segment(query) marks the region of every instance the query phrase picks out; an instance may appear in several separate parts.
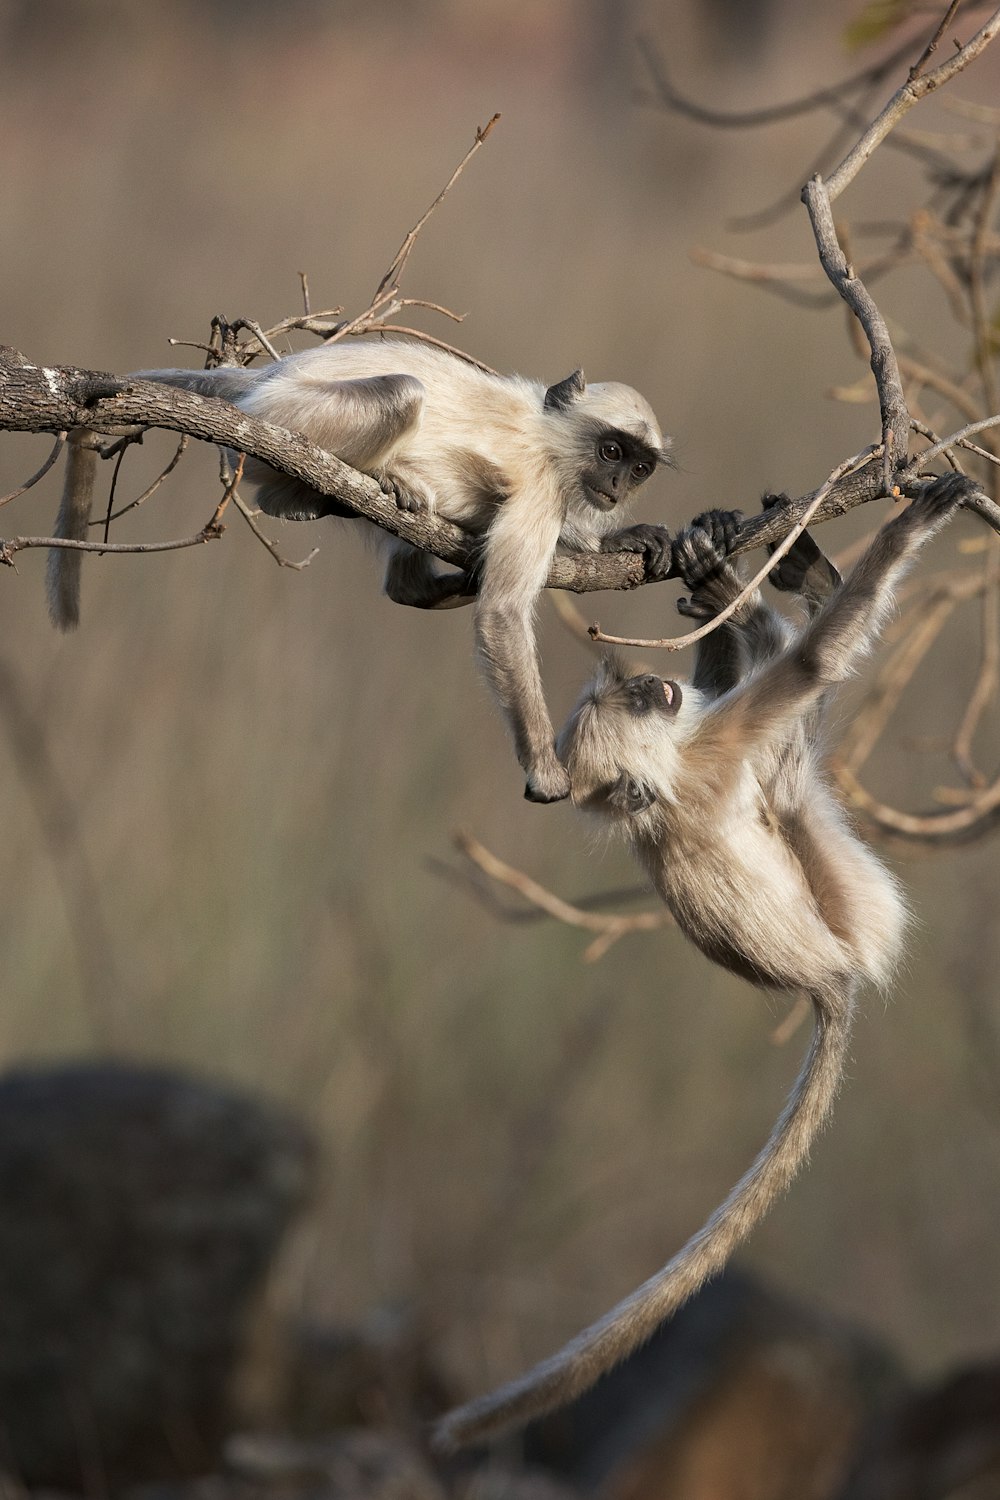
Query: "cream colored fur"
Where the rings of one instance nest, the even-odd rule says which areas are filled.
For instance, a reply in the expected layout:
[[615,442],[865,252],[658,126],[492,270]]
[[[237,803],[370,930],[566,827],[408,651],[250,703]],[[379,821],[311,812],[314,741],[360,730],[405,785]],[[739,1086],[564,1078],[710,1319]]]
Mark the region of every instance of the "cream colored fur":
[[[580,372],[554,388],[516,376],[498,376],[423,343],[371,338],[324,345],[251,370],[139,371],[143,377],[226,398],[258,417],[298,432],[378,479],[404,509],[428,509],[483,537],[476,612],[476,640],[487,677],[506,714],[533,801],[557,800],[569,794],[569,780],[554,751],[554,734],[542,691],[532,615],[558,545],[595,550],[645,550],[635,531],[621,531],[621,514],[642,478],[625,474],[615,494],[596,492],[586,483],[602,433],[627,434],[648,456],[647,473],[667,456],[665,441],[649,404],[629,386],[614,383],[585,386]],[[374,527],[386,555],[386,590],[397,602],[429,608],[470,601],[474,590],[462,574],[442,572],[434,559]],[[267,513],[297,520],[344,510],[302,483],[250,457],[243,472],[248,482],[258,486],[258,503]],[[50,602],[57,624],[69,625],[78,613],[79,559],[59,552],[50,567]],[[73,494],[68,484],[60,519],[79,533],[90,514],[90,493]]]
[[[888,985],[901,951],[907,912],[895,880],[854,832],[823,774],[816,742],[818,716],[833,686],[854,671],[891,606],[893,590],[912,558],[955,510],[970,482],[951,476],[934,484],[880,532],[846,584],[827,600],[796,639],[756,594],[729,623],[700,642],[694,687],[631,674],[613,657],[586,691],[559,739],[559,750],[572,778],[573,801],[623,833],[682,930],[713,960],[761,987],[808,994],[816,1016],[812,1044],[782,1114],[752,1166],[705,1225],[663,1269],[553,1357],[513,1382],[445,1416],[435,1438],[444,1449],[475,1443],[570,1400],[639,1345],[725,1262],[799,1170],[839,1088],[857,993],[865,982]],[[698,526],[673,543],[692,592],[693,612],[716,613],[740,591],[739,577]]]

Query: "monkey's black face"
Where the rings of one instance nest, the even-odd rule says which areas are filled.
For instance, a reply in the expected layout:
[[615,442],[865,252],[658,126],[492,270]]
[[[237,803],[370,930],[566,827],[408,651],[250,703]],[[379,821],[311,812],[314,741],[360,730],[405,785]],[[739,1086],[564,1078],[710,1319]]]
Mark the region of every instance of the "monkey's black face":
[[602,428],[595,434],[592,452],[581,469],[581,483],[587,499],[599,510],[609,510],[628,500],[631,494],[652,475],[662,455],[632,434],[614,429]]
[[638,718],[651,714],[673,717],[678,711],[682,700],[682,689],[676,681],[663,679],[653,674],[645,674],[625,679],[616,690],[615,696],[624,706],[631,717]]

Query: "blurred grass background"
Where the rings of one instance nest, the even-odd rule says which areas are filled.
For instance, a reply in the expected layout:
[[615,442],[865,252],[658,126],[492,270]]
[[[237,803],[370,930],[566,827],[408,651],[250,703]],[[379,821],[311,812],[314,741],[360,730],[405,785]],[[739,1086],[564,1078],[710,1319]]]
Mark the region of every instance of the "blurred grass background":
[[[1,1064],[96,1053],[170,1061],[248,1085],[301,1111],[325,1149],[323,1198],[286,1274],[284,1293],[306,1310],[350,1322],[386,1301],[415,1302],[469,1384],[484,1385],[548,1350],[660,1264],[719,1201],[766,1134],[805,1042],[769,1043],[782,1009],[712,967],[671,932],[624,941],[599,965],[583,966],[580,935],[548,924],[505,925],[430,871],[459,825],[569,897],[632,882],[626,858],[595,846],[568,807],[529,808],[503,729],[474,668],[467,611],[429,617],[385,602],[373,563],[346,524],[283,528],[285,553],[321,552],[305,573],[280,570],[235,518],[222,544],[159,557],[87,560],[83,628],[63,640],[47,624],[39,552],[0,577],[0,777],[7,790],[0,852]],[[877,431],[875,405],[834,405],[825,393],[862,375],[838,309],[811,314],[693,266],[688,250],[700,244],[760,259],[814,258],[803,210],[750,238],[726,227],[802,181],[828,125],[807,118],[762,131],[713,132],[643,104],[635,31],[653,36],[688,93],[719,107],[756,107],[818,87],[858,66],[840,42],[854,6],[523,0],[472,7],[456,0],[130,5],[121,0],[8,0],[0,5],[0,336],[34,360],[120,371],[201,359],[166,338],[205,339],[214,312],[271,322],[299,308],[298,271],[308,271],[314,307],[364,308],[399,242],[495,109],[503,121],[420,238],[404,288],[470,314],[457,340],[493,366],[555,381],[574,367],[640,387],[675,437],[680,467],[643,492],[642,517],[679,525],[710,503],[754,507],[762,489],[808,490]],[[743,1259],[780,1286],[875,1326],[926,1372],[996,1348],[1000,1175],[997,842],[899,861],[917,915],[909,963],[888,1006],[870,999],[835,1122],[803,1178],[755,1236]],[[877,771],[877,789],[918,806],[945,767],[911,755],[906,738],[944,732],[975,669],[972,617],[930,659]],[[119,536],[186,536],[216,503],[214,454],[202,449]],[[966,342],[924,275],[908,271],[878,292],[891,321],[951,355]],[[916,168],[884,150],[838,212],[903,218],[920,200]],[[619,632],[669,633],[674,589],[585,599],[584,614]],[[559,723],[589,667],[588,653],[543,609],[546,690]],[[56,475],[5,511],[4,534],[49,532],[58,489]],[[48,439],[3,436],[0,491],[40,464]],[[172,449],[154,434],[127,461],[122,482],[134,493]],[[998,56],[988,56],[957,91],[995,99]],[[874,522],[870,511],[822,532],[834,551]],[[935,559],[951,560],[963,521]]]

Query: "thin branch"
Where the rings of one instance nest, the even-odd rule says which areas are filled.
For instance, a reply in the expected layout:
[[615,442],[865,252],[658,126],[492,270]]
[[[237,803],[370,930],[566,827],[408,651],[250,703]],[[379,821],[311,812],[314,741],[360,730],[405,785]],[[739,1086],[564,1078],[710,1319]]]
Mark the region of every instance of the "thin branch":
[[66,441],[66,433],[60,433],[49,455],[41,467],[27,480],[12,491],[0,498],[0,507],[18,498],[42,479],[54,465]]
[[245,455],[241,453],[238,458],[236,466],[224,487],[222,496],[216,508],[205,529],[211,532],[221,532],[223,515],[235,493],[238,485],[242,478],[245,464]]
[[940,844],[964,842],[980,835],[1000,822],[1000,779],[958,811],[921,814],[906,814],[883,803],[869,793],[845,766],[837,766],[836,778],[844,794],[852,805],[870,821],[885,832],[906,840]]
[[970,302],[972,310],[979,374],[982,382],[986,409],[992,412],[1000,411],[1000,390],[996,376],[993,341],[989,310],[986,303],[985,270],[985,243],[1000,192],[1000,145],[993,153],[987,178],[974,221],[968,280]]
[[956,445],[960,443],[977,432],[1000,426],[1000,413],[971,423],[935,444],[918,456],[922,465],[931,462],[946,451],[948,447]]
[[629,915],[607,914],[586,910],[563,900],[523,872],[505,863],[471,835],[457,831],[452,837],[455,847],[491,879],[515,891],[533,906],[560,922],[598,935],[584,952],[584,961],[595,962],[619,939],[631,932],[656,930],[672,924],[672,919],[666,909]]
[[946,12],[917,62],[911,68],[909,72],[909,80],[913,81],[923,73],[925,66],[936,50],[947,28],[953,19],[962,0],[952,0]]
[[846,96],[878,83],[909,54],[913,43],[909,40],[886,58],[837,84],[777,105],[742,111],[722,111],[709,108],[680,93],[667,74],[662,54],[648,36],[641,34],[637,39],[638,49],[645,62],[660,102],[666,107],[697,122],[714,128],[743,129],[761,127],[815,112],[819,108],[842,104]]
[[234,493],[233,498],[235,505],[247,523],[255,537],[268,552],[279,566],[289,568],[295,571],[303,571],[310,564],[319,553],[320,549],[317,545],[301,560],[295,561],[285,556],[271,539],[269,539],[256,522],[255,513],[242,499],[239,495]]
[[893,347],[885,322],[874,300],[848,262],[837,237],[828,189],[819,177],[815,177],[802,189],[802,197],[809,214],[821,262],[831,282],[863,326],[871,353],[871,365],[878,391],[882,423],[883,481],[885,492],[891,492],[894,472],[906,458],[909,439],[909,415]]
[[280,362],[281,356],[258,323],[252,320],[240,319],[232,326],[234,332],[245,329],[254,335],[264,352],[268,354],[273,362]]
[[980,409],[972,395],[933,367],[906,354],[900,353],[898,357],[901,372],[916,382],[927,386],[953,405],[957,411],[971,422],[979,419]]
[[[839,117],[836,127],[815,157],[805,176],[810,177],[822,171],[825,165],[864,124],[866,115],[861,105],[846,102],[852,94],[870,95],[880,82],[910,54],[913,40],[908,40],[885,58],[838,84],[778,105],[744,111],[725,112],[708,108],[680,93],[668,77],[662,57],[648,39],[640,38],[639,45],[654,85],[657,104],[713,128],[741,129],[762,127],[823,109],[832,109]],[[793,190],[783,193],[764,209],[730,219],[730,228],[740,232],[762,229],[792,208],[799,195]],[[929,165],[944,165],[942,153],[899,132],[892,143],[897,148]]]
[[420,232],[472,158],[481,148],[501,117],[500,113],[495,113],[484,127],[477,127],[474,142],[463,158],[445,186],[422,216],[405,237],[388,269],[376,289],[372,302],[376,303],[391,284],[396,285],[401,278]]
[[498,374],[496,370],[469,354],[425,331],[395,323],[386,325],[385,331],[397,335],[403,335],[428,344],[470,364],[488,374]]
[[973,760],[972,743],[982,715],[989,703],[995,699],[1000,681],[1000,600],[997,560],[994,556],[987,558],[981,604],[981,658],[976,680],[964,714],[956,731],[952,751],[953,759],[971,787],[981,791],[988,779],[976,768]]
[[110,515],[109,520],[113,521],[125,515],[142,505],[157,491],[177,465],[189,444],[190,440],[187,434],[182,434],[180,441],[172,457],[156,478],[139,495],[115,512]]
[[931,72],[908,78],[906,82],[892,97],[837,168],[826,178],[826,190],[831,204],[845,190],[879,145],[914,105],[962,71],[981,54],[992,41],[1000,28],[1000,8],[990,17],[980,30],[952,56]]
[[225,528],[221,527],[214,531],[206,527],[196,534],[183,538],[169,541],[128,544],[78,541],[54,537],[19,536],[0,540],[0,565],[12,566],[15,555],[21,551],[39,548],[52,549],[61,548],[99,554],[137,554],[154,553],[185,549],[221,538]]

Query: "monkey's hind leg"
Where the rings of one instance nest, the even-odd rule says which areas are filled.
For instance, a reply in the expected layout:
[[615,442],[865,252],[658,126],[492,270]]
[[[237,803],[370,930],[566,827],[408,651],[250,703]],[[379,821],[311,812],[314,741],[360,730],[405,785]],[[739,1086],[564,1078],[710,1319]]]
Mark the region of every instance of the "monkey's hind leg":
[[474,603],[476,588],[469,575],[462,571],[438,573],[433,557],[399,540],[392,543],[384,581],[384,591],[395,603],[422,609],[437,609],[462,607]]
[[[789,550],[769,574],[769,581],[778,591],[799,594],[805,601],[812,615],[841,587],[842,579],[836,567],[822,551],[809,532],[805,531],[798,537]],[[764,511],[789,503],[785,494],[765,494],[761,499]],[[773,555],[777,544],[769,544],[768,551]]]

